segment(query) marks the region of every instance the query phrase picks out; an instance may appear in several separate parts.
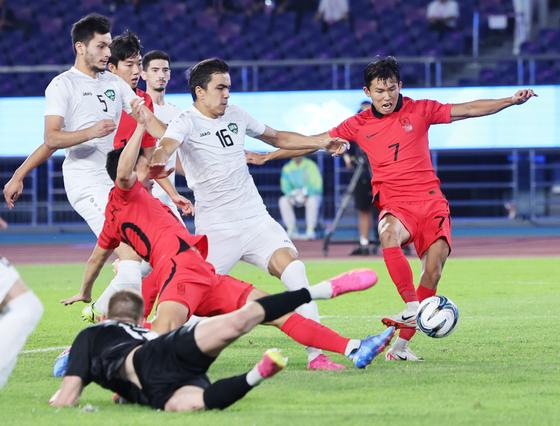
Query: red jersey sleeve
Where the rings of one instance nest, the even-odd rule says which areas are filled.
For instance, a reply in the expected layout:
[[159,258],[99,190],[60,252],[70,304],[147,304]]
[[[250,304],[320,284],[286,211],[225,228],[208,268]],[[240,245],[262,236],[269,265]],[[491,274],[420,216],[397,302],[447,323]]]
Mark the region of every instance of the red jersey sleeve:
[[[114,139],[114,150],[125,146],[132,136],[137,126],[137,121],[123,110]],[[146,131],[143,136],[141,146],[145,148],[154,147],[157,143],[157,139],[151,135]],[[145,106],[153,113],[154,110],[152,98],[145,92],[137,90],[137,94],[145,100]]]
[[416,103],[421,109],[424,116],[426,118],[429,125],[435,124],[450,123],[451,121],[451,108],[452,104],[442,104],[436,101],[430,100],[420,100]]
[[328,132],[331,137],[338,137],[344,139],[348,141],[355,141],[355,136],[357,132],[359,126],[358,125],[356,116],[352,116],[341,123],[339,126],[335,127]]
[[103,228],[98,238],[97,244],[102,248],[106,250],[112,250],[118,247],[120,243],[119,239],[115,238],[107,220],[105,220]]

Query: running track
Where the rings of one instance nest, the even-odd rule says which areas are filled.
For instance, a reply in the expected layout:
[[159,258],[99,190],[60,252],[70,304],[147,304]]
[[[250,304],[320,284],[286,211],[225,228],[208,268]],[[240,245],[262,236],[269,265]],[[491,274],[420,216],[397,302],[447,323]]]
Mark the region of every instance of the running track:
[[[560,257],[560,236],[494,236],[492,237],[458,237],[453,239],[453,247],[452,258],[519,258],[542,257]],[[47,243],[39,244],[0,244],[0,254],[6,258],[14,265],[51,264],[86,263],[92,251],[94,244],[90,243],[75,244],[63,243],[52,244]],[[347,259],[357,259],[348,255],[355,245],[349,244],[333,244],[329,246],[327,258],[323,254],[323,240],[295,242],[302,260]],[[381,259],[380,255],[370,257],[370,258]],[[416,257],[414,250],[411,257]]]

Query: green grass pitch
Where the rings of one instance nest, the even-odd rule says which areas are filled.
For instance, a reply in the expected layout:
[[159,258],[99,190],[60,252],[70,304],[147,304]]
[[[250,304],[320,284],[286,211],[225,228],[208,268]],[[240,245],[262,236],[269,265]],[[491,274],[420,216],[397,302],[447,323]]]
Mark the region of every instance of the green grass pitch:
[[[450,297],[460,309],[459,326],[452,335],[443,339],[432,339],[418,332],[410,346],[427,360],[423,363],[387,362],[380,355],[365,371],[356,369],[343,355],[333,354],[332,359],[347,366],[347,371],[323,372],[306,371],[306,351],[275,328],[260,326],[225,350],[208,373],[213,380],[249,371],[267,348],[278,347],[291,359],[284,371],[253,390],[242,400],[222,412],[165,413],[138,406],[115,406],[112,401],[112,394],[96,385],[87,386],[78,407],[61,409],[48,406],[49,397],[59,388],[61,379],[52,377],[53,362],[63,346],[68,346],[84,324],[79,317],[83,304],[65,307],[57,302],[78,292],[85,265],[18,266],[24,280],[44,302],[45,310],[43,318],[21,354],[13,374],[0,394],[0,425],[187,425],[354,425],[358,424],[391,425],[560,425],[560,268],[557,259],[465,260],[451,258],[446,265],[438,293]],[[326,261],[305,261],[310,282],[314,283],[355,267],[371,267],[379,272],[379,282],[373,289],[318,303],[322,322],[345,336],[359,338],[382,331],[381,316],[402,311],[403,305],[382,261]],[[249,265],[239,263],[231,274],[272,293],[283,291],[280,281]],[[93,293],[97,296],[112,277],[111,267],[106,266]],[[412,261],[417,283],[420,270],[419,261]]]

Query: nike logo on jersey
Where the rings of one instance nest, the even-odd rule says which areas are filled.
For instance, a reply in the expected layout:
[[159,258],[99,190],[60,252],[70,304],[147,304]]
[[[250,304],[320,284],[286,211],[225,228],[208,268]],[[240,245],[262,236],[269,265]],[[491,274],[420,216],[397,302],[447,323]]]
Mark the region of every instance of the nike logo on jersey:
[[366,136],[367,139],[369,139],[375,136],[377,133],[375,133],[372,135]]
[[210,134],[210,132],[203,132],[205,133],[200,133],[200,137],[202,137],[209,136]]

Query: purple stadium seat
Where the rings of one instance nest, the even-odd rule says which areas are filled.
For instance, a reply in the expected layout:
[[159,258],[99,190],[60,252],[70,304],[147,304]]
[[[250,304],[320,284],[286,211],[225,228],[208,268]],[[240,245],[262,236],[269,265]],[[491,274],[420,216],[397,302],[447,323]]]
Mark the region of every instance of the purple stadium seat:
[[441,47],[444,55],[451,56],[461,55],[465,53],[465,41],[464,36],[462,32],[451,32],[446,34],[444,38],[441,43]]
[[196,20],[197,26],[203,28],[210,28],[216,31],[219,25],[219,19],[220,19],[219,15],[204,13],[197,15]]
[[398,6],[398,0],[374,0],[376,1],[372,1],[374,7],[378,14],[381,15],[381,11],[382,12],[392,9],[396,9]]
[[356,20],[354,24],[354,33],[357,39],[361,39],[367,35],[374,34],[378,32],[378,25],[377,21],[363,20]]
[[418,63],[406,63],[401,66],[400,71],[401,79],[407,87],[419,86],[423,86],[425,81],[425,68],[424,64]]
[[59,33],[63,27],[63,18],[42,18],[40,24],[41,32],[45,33],[53,37]]
[[541,48],[538,43],[534,42],[523,42],[520,48],[520,53],[523,54],[528,55],[537,54],[541,53]]
[[415,22],[418,21],[427,21],[426,16],[426,8],[410,8],[405,10],[405,22],[408,28],[409,27]]
[[484,68],[480,70],[479,75],[479,79],[478,77],[479,84],[483,86],[496,85],[500,84],[500,77],[498,73],[495,69],[488,68]]
[[242,26],[238,24],[232,23],[224,23],[217,31],[217,36],[222,44],[226,44],[229,40],[240,37],[242,32]]
[[253,34],[262,39],[264,35],[268,34],[271,28],[271,14],[259,13],[253,15],[249,21],[247,25],[246,34],[248,35]]
[[183,17],[187,14],[187,7],[186,3],[167,2],[163,4],[163,14],[167,21],[172,21],[176,18]]
[[280,33],[289,36],[295,35],[296,31],[296,12],[283,12],[275,15],[273,21],[273,29],[274,33]]

